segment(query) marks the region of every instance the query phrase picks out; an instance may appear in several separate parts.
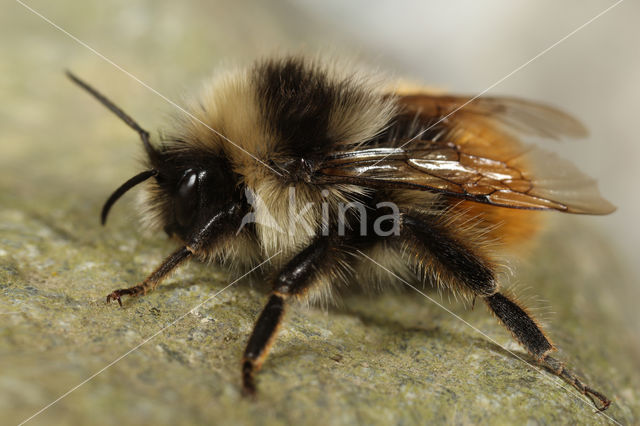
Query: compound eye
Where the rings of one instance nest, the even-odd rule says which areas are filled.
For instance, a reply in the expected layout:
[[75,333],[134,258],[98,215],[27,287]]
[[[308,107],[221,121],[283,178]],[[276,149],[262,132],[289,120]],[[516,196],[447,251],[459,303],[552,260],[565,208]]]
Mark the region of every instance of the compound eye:
[[198,193],[198,173],[191,169],[186,171],[179,183],[175,204],[175,214],[176,220],[181,227],[186,227],[190,225],[197,210],[199,198]]

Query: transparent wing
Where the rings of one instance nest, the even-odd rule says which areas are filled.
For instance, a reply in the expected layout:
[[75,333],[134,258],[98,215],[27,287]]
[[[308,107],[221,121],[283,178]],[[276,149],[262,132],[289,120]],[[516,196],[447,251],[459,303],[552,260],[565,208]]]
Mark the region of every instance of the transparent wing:
[[500,125],[509,130],[519,133],[553,139],[559,139],[564,137],[577,138],[585,137],[588,133],[585,127],[577,120],[570,115],[552,106],[510,97],[481,97],[474,99],[470,97],[446,95],[431,95],[427,93],[414,93],[405,95],[397,96],[398,102],[406,109],[407,113],[417,113],[425,117],[436,118],[446,117],[448,121],[458,120],[470,123],[480,121],[486,124]]
[[519,152],[513,153],[507,157],[498,158],[466,152],[463,148],[450,142],[415,141],[405,148],[387,148],[383,147],[336,153],[326,160],[316,173],[318,182],[350,183],[377,188],[409,188],[439,192],[447,195],[496,206],[525,209],[557,210],[570,213],[593,214],[608,214],[616,209],[601,196],[594,181],[583,174],[569,162],[552,153],[547,152],[532,145],[521,145]]
[[515,136],[515,132],[557,139],[564,137],[581,137],[586,135],[586,130],[579,122],[567,114],[552,107],[513,98],[483,97],[476,99],[458,96],[439,95],[417,92],[394,96],[401,108],[393,124],[379,137],[369,143],[353,147],[343,146],[344,150],[334,153],[323,161],[316,170],[315,179],[320,182],[350,183],[379,188],[410,188],[437,192],[464,199],[492,205],[512,208],[554,210],[572,213],[593,214],[608,214],[616,209],[601,196],[594,181],[582,173],[569,162],[534,145],[521,143]]

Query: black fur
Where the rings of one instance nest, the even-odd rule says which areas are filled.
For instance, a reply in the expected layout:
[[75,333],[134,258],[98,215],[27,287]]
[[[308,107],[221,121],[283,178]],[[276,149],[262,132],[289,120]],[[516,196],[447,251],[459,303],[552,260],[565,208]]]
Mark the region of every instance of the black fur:
[[332,144],[327,135],[330,113],[336,100],[337,92],[335,85],[331,85],[324,74],[301,59],[288,58],[281,60],[269,60],[258,64],[253,72],[259,100],[266,122],[281,140],[283,153],[305,158],[321,157]]
[[500,293],[484,298],[491,309],[505,325],[527,349],[530,353],[539,358],[554,348],[531,317],[518,305]]
[[458,281],[470,289],[476,295],[490,295],[495,293],[497,287],[491,267],[471,249],[452,237],[442,225],[432,218],[428,217],[422,217],[418,218],[410,215],[404,215],[403,220],[404,233],[411,243],[424,247],[429,254],[449,273]]
[[[366,142],[361,146],[369,148],[380,146],[387,148],[404,146],[411,139],[419,135],[419,141],[435,141],[440,139],[450,131],[448,124],[444,121],[436,124],[437,120],[436,118],[432,124],[425,124],[420,118],[418,114],[400,110],[391,121],[390,125],[376,137]],[[407,146],[407,150],[411,150],[411,146]]]

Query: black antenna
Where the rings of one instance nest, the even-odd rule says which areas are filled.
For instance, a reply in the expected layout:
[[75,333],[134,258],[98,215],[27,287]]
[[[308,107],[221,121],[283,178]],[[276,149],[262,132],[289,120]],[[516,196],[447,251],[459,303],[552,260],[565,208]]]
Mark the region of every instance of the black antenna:
[[149,132],[140,127],[136,121],[118,107],[111,101],[91,86],[67,70],[66,75],[76,84],[88,92],[102,104],[128,125],[131,128],[138,133],[144,145],[146,151],[151,161],[158,158],[158,153],[151,144],[149,140]]
[[116,201],[130,189],[148,179],[158,174],[157,170],[149,170],[140,173],[133,177],[128,180],[113,192],[112,195],[108,198],[103,207],[101,214],[101,224],[105,225],[108,213],[110,209]]

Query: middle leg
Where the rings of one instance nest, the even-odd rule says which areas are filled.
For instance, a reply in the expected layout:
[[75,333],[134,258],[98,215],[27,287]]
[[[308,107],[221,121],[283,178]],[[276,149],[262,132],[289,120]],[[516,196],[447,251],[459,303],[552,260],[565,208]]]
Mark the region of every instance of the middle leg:
[[258,318],[246,347],[242,363],[242,372],[243,390],[245,394],[252,395],[256,392],[254,377],[255,372],[259,370],[266,357],[275,338],[279,327],[283,319],[287,301],[291,298],[302,298],[313,288],[324,285],[329,285],[329,281],[347,272],[341,267],[350,251],[343,243],[343,237],[317,236],[311,244],[291,259],[278,274],[273,282],[273,288],[267,304]]

